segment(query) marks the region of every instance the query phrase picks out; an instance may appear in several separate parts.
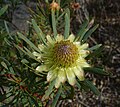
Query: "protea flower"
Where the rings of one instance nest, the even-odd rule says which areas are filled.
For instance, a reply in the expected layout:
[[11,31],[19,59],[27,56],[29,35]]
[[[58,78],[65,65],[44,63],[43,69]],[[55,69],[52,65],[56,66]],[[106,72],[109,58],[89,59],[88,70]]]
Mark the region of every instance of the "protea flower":
[[46,36],[47,41],[46,44],[39,44],[38,47],[39,48],[41,53],[33,52],[33,56],[34,54],[37,58],[38,59],[42,61],[41,65],[36,68],[36,71],[40,72],[45,71],[47,71],[47,81],[50,82],[54,80],[55,80],[55,87],[58,89],[61,83],[65,83],[65,81],[68,81],[69,84],[73,86],[76,82],[76,78],[77,78],[81,81],[85,80],[84,79],[84,73],[83,69],[84,67],[88,67],[90,66],[85,59],[85,58],[89,53],[89,51],[85,49],[89,48],[87,43],[82,44],[78,41],[76,41],[75,37],[73,34],[69,35],[69,37],[65,39],[63,36],[58,34],[55,38],[49,35]]

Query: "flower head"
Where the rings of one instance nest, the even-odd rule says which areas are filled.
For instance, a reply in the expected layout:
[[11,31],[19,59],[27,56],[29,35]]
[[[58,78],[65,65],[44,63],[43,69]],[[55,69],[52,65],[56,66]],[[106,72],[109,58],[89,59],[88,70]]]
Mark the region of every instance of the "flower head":
[[41,44],[37,47],[40,49],[41,53],[34,52],[33,54],[40,60],[42,61],[42,65],[39,66],[35,69],[40,72],[45,71],[47,71],[47,81],[53,81],[55,78],[55,87],[57,88],[59,87],[61,83],[65,83],[67,80],[70,85],[74,85],[76,81],[76,77],[81,81],[85,80],[84,79],[84,74],[83,67],[89,67],[89,65],[85,59],[85,58],[88,54],[89,53],[88,50],[85,50],[88,48],[88,44],[86,43],[81,45],[80,42],[76,41],[75,42],[75,37],[72,33],[67,39],[63,39],[65,38],[61,35],[57,35],[56,38],[53,38],[49,35],[47,35],[47,41],[46,45],[42,44]]
[[59,10],[60,8],[59,4],[58,3],[53,1],[50,5],[50,9],[53,10]]
[[79,7],[81,7],[79,3],[71,3],[71,5],[72,9],[77,10],[81,8]]

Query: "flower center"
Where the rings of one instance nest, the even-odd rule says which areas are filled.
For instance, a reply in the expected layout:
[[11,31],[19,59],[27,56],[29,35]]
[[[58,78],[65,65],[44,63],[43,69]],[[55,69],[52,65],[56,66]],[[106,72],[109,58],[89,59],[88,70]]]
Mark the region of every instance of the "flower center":
[[53,49],[53,60],[57,65],[59,67],[68,67],[73,66],[75,62],[78,58],[79,54],[78,53],[78,49],[73,43],[68,40],[66,41],[62,41],[55,43],[55,45]]

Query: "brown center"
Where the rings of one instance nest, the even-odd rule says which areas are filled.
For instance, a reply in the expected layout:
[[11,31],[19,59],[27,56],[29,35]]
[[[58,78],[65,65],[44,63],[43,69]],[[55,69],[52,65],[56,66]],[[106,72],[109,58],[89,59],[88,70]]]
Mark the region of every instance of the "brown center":
[[53,60],[57,65],[59,67],[69,67],[73,65],[74,65],[75,62],[78,58],[79,54],[78,53],[78,49],[73,43],[68,40],[66,41],[62,41],[55,43],[55,45],[53,49]]

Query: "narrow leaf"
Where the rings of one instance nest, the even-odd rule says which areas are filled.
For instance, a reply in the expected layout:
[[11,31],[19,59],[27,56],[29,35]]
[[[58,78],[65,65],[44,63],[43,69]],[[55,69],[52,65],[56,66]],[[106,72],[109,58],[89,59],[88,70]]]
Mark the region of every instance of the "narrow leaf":
[[94,22],[94,17],[89,23],[87,27],[89,29],[93,26]]
[[9,67],[11,65],[10,62],[3,57],[0,56],[0,59],[5,61]]
[[5,62],[2,61],[1,64],[4,68],[8,70],[8,68]]
[[71,14],[67,11],[69,11],[68,8],[64,11],[63,11],[57,19],[56,21],[58,21],[65,15],[63,14],[67,13],[69,17],[70,15]]
[[103,44],[98,44],[90,48],[87,49],[90,51],[92,51],[97,49],[101,47],[102,45]]
[[34,107],[39,107],[37,100],[36,100],[31,96],[28,97],[29,103],[31,106],[31,107],[36,106]]
[[70,29],[70,20],[69,9],[68,11],[65,15],[65,30],[64,35],[65,39],[67,39],[69,35]]
[[8,34],[11,39],[13,40],[13,38],[10,33],[8,26],[6,21],[4,21],[5,27]]
[[92,33],[97,29],[99,25],[98,24],[96,25],[88,31],[87,32],[83,38],[83,42],[82,40],[83,43],[87,40],[89,36],[91,36]]
[[87,72],[98,74],[103,75],[109,75],[109,73],[105,72],[104,69],[97,68],[87,67],[83,69]]
[[25,41],[25,42],[29,44],[29,46],[38,52],[40,52],[40,50],[28,39],[22,34],[18,32],[17,35],[18,33],[19,38],[20,38]]
[[81,86],[77,80],[76,83],[77,87],[81,90]]
[[[36,70],[23,62],[23,64],[33,71],[37,71]],[[39,77],[43,77],[43,73],[40,73],[34,72],[35,74],[41,76]]]
[[87,80],[84,81],[84,82],[91,90],[94,94],[99,95],[100,95],[100,93],[98,89],[93,85],[93,83]]
[[53,80],[50,84],[48,88],[45,93],[44,98],[43,96],[43,100],[48,98],[51,93],[53,90],[53,88],[55,84],[55,80]]
[[28,54],[30,56],[35,59],[36,57],[30,52],[32,51],[29,51],[25,46],[24,48]]
[[100,47],[98,48],[92,52],[87,56],[87,59],[98,57],[100,56],[102,51],[103,51],[103,47]]
[[61,94],[62,90],[62,86],[60,86],[56,94],[55,98],[52,103],[51,107],[56,107],[57,102]]
[[57,34],[56,23],[55,15],[55,11],[53,10],[51,10],[52,14],[52,29],[53,27],[54,38]]
[[25,64],[28,64],[30,62],[25,59],[22,59],[21,62]]
[[30,57],[38,62],[41,62],[37,59],[36,58],[32,53],[28,52],[27,52],[22,48],[16,45],[13,45],[19,50],[20,50]]
[[34,19],[32,19],[32,22],[34,29],[39,37],[40,39],[40,41],[41,39],[43,43],[46,44],[45,37],[45,36],[42,31],[38,26]]
[[15,74],[14,70],[11,66],[9,69],[12,74]]
[[0,16],[4,14],[8,8],[8,5],[4,6],[3,8],[1,8],[0,12]]
[[87,31],[89,29],[86,29],[87,26],[89,22],[88,20],[85,20],[83,24],[81,26],[79,31],[77,35],[77,40],[81,40],[80,41],[82,40],[84,35]]

